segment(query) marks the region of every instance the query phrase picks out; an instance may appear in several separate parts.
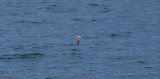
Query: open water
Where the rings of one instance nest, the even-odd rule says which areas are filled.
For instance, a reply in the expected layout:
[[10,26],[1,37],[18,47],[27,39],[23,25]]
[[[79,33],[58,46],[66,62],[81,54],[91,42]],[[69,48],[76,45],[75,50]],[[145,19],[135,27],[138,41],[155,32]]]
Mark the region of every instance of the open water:
[[[0,79],[159,79],[160,77],[160,0],[0,0]],[[76,44],[76,40],[74,37],[77,35],[83,35],[78,46]]]

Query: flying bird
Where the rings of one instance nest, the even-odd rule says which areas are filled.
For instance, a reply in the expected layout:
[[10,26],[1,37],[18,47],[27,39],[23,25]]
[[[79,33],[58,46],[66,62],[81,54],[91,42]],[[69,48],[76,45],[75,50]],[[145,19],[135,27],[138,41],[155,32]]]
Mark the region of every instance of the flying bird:
[[75,38],[77,39],[77,45],[79,45],[79,40],[80,42],[81,35],[77,35]]

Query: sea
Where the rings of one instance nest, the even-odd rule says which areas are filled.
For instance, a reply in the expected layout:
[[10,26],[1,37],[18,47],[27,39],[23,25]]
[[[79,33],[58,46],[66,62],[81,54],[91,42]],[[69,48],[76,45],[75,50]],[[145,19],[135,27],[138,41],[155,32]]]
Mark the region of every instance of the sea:
[[[0,0],[0,79],[160,79],[160,0]],[[82,37],[78,46],[77,44],[76,36],[81,35]]]

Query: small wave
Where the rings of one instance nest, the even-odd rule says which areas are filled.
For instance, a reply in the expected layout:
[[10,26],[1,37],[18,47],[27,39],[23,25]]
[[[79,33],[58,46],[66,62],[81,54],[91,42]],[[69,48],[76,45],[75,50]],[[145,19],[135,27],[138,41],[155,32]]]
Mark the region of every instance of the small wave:
[[43,56],[43,54],[37,53],[33,53],[29,54],[14,54],[4,55],[0,57],[0,61],[1,59],[5,60],[18,59],[27,59],[38,58],[42,56]]

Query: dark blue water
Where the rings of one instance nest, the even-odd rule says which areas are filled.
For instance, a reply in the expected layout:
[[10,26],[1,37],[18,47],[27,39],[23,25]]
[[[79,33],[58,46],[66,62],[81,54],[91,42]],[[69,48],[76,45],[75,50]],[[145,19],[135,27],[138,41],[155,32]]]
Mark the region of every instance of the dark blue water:
[[[160,77],[160,11],[160,0],[0,0],[0,79],[159,79]],[[76,44],[76,40],[74,37],[77,35],[83,35],[78,46]]]

